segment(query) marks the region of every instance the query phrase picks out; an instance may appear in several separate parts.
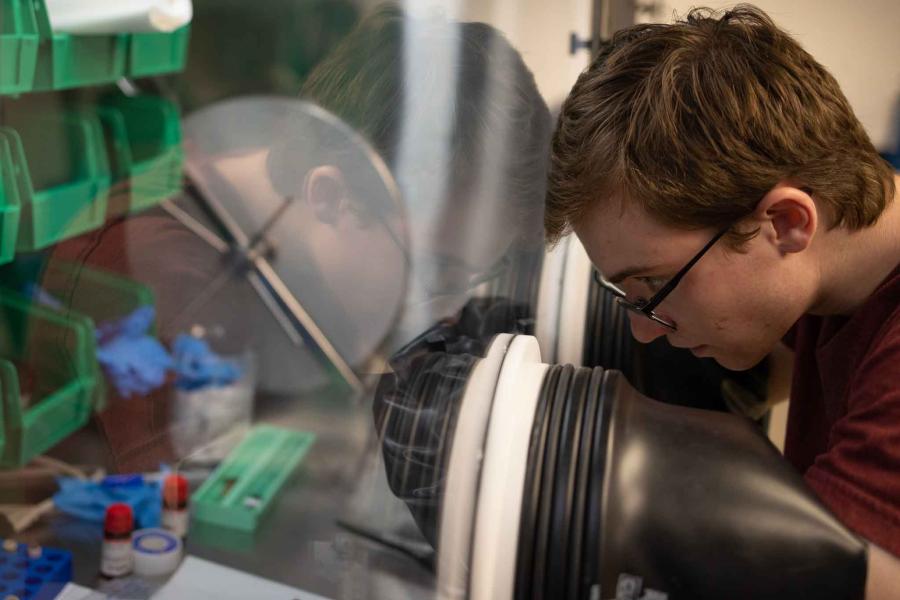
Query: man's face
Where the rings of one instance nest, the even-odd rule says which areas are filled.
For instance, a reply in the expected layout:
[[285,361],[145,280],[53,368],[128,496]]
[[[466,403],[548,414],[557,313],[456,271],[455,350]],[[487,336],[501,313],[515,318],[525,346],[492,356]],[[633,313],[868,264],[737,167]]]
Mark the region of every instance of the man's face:
[[[764,229],[739,252],[730,249],[724,239],[717,242],[692,268],[654,312],[676,325],[678,330],[672,331],[640,315],[629,313],[632,332],[637,341],[646,343],[664,334],[672,346],[688,348],[697,356],[714,358],[724,367],[735,370],[749,369],[765,357],[805,310],[809,279],[796,257],[782,255],[772,242],[766,224],[760,223]],[[627,292],[629,299],[640,297],[648,299],[698,253],[715,234],[716,230],[687,231],[666,226],[652,219],[641,208],[613,201],[604,206],[591,208],[575,229],[592,262],[606,278]]]

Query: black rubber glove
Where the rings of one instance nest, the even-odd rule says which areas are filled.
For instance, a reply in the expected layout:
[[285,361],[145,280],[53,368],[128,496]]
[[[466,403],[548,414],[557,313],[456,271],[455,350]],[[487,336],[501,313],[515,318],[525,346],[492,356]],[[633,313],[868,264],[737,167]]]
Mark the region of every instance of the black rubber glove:
[[639,598],[612,590],[634,584],[639,577],[643,588],[665,592],[670,600],[756,599],[779,600],[856,600],[862,598],[866,575],[866,544],[835,519],[772,445],[746,418],[660,404],[641,396],[620,376],[611,378],[607,401],[614,398],[611,406],[602,510],[599,579],[604,597]]

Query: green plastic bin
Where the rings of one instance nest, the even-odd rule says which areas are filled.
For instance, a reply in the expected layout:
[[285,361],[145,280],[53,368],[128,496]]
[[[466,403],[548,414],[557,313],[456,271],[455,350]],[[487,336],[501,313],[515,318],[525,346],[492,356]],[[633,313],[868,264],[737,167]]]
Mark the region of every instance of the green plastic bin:
[[42,274],[40,285],[43,290],[63,302],[67,310],[79,315],[87,316],[96,324],[120,318],[143,306],[154,306],[155,302],[153,292],[145,285],[114,273],[89,267],[83,264],[53,259],[47,263]]
[[13,156],[8,141],[0,136],[0,265],[11,261],[15,255],[16,243],[20,221],[20,202],[18,189],[15,183],[15,169],[13,165]]
[[0,94],[18,94],[33,89],[39,41],[38,28],[31,2],[31,0],[0,0]]
[[183,70],[185,66],[190,35],[190,24],[169,33],[146,33],[132,34],[131,39],[127,70],[128,75],[135,78],[179,72]]
[[0,291],[0,389],[5,438],[0,466],[15,468],[23,465],[36,456],[42,454],[85,424],[91,414],[98,378],[93,326],[89,318],[62,314],[52,309],[36,305],[11,291]]
[[[88,267],[80,263],[57,260],[50,260],[45,267],[39,283],[42,290],[61,302],[64,306],[60,311],[63,315],[77,319],[88,317],[91,323],[92,330],[102,323],[119,319],[144,306],[155,306],[153,292],[145,285],[116,274]],[[95,363],[98,374],[93,403],[95,409],[100,410],[105,407],[107,398],[106,380],[99,373],[99,365]],[[148,333],[156,334],[155,324]]]
[[141,96],[133,97],[117,96],[104,101],[97,110],[104,128],[114,183],[129,181],[130,194],[125,197],[125,202],[117,201],[109,206],[108,215],[113,216],[137,213],[181,192],[184,156],[178,110],[173,103],[155,96]]
[[14,174],[21,204],[21,219],[16,247],[18,251],[33,251],[98,228],[104,223],[111,180],[102,129],[98,118],[85,114],[71,114],[66,116],[43,117],[31,117],[16,124],[16,128],[0,127],[0,136],[6,139],[12,152]]
[[124,76],[129,42],[129,34],[99,35],[74,35],[52,31],[44,0],[22,0],[32,4],[40,38],[34,81],[34,91],[57,90],[111,83]]

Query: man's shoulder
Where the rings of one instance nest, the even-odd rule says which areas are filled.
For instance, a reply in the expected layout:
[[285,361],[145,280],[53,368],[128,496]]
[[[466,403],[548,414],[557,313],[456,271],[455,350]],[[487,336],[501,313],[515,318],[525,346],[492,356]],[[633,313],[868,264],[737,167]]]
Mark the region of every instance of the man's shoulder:
[[884,344],[900,345],[900,264],[898,264],[892,272],[858,311],[861,319],[870,324],[873,332],[869,346],[869,352],[876,350]]
[[851,315],[823,316],[807,314],[801,317],[784,338],[785,344],[796,350],[801,349],[805,351],[822,351],[826,346],[842,348],[844,353],[851,349],[862,350],[900,326],[900,265],[899,263],[865,301]]

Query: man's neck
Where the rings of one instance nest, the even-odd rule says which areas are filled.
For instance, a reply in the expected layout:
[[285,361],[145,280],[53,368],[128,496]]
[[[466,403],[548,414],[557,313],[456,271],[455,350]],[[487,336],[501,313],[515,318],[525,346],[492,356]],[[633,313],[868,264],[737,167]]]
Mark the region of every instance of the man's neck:
[[889,203],[875,225],[861,230],[851,231],[839,227],[825,233],[821,244],[820,291],[809,312],[820,315],[851,314],[863,304],[900,262],[900,176],[895,176],[896,193],[893,201]]

